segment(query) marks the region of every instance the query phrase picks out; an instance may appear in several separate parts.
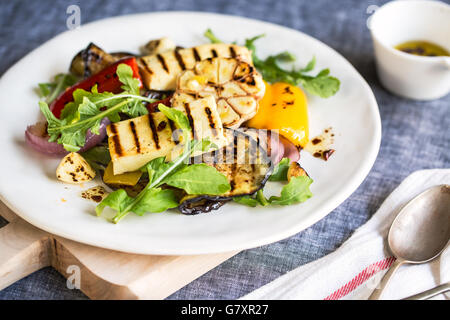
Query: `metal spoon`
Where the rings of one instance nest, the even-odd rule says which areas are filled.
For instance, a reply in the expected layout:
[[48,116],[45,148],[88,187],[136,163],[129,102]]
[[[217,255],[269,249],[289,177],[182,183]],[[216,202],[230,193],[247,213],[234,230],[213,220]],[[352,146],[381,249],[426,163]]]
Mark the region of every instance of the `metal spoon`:
[[450,291],[450,282],[449,282],[436,286],[436,287],[425,291],[421,293],[413,295],[403,299],[401,300],[425,300],[433,297],[439,294],[444,293],[448,291]]
[[388,238],[389,249],[397,259],[383,278],[380,284],[379,288],[375,289],[368,300],[380,299],[382,293],[393,275],[400,266],[406,263],[415,264],[420,264],[430,261],[439,256],[446,246],[450,238],[450,185],[440,185],[428,189],[413,199],[405,205],[394,220],[389,231]]

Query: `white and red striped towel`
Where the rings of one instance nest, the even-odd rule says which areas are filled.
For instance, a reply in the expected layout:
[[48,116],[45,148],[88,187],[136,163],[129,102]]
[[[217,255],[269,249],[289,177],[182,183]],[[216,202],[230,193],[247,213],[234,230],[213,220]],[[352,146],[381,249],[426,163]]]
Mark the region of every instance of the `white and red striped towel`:
[[[302,266],[284,275],[270,283],[241,298],[242,299],[367,299],[395,259],[386,248],[386,240],[389,228],[393,220],[402,206],[419,193],[432,186],[443,184],[450,184],[450,169],[435,169],[414,172],[402,182],[383,203],[379,209],[368,222],[356,230],[352,236],[338,249],[332,253],[322,258]],[[400,299],[432,288],[442,283],[450,281],[450,247],[447,248],[441,256],[429,263],[421,265],[403,265],[394,275],[383,294],[382,299]],[[436,300],[450,298],[448,294],[435,296]]]

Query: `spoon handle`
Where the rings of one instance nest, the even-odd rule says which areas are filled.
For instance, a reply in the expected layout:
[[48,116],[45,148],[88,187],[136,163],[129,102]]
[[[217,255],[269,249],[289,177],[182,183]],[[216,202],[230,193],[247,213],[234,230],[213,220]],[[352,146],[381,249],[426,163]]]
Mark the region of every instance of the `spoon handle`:
[[378,287],[373,291],[371,295],[368,299],[371,300],[379,300],[383,292],[383,291],[389,282],[392,276],[402,264],[403,264],[407,261],[401,259],[397,259],[392,265],[388,271],[384,276]]
[[436,287],[425,291],[421,293],[414,295],[408,297],[401,300],[423,300],[428,299],[437,295],[445,292],[450,291],[450,282],[447,282]]

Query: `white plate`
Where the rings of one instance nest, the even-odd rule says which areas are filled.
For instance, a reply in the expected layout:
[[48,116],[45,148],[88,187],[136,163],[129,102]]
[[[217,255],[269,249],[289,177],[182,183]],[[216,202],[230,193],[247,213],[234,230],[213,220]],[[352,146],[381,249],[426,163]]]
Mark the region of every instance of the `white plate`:
[[[132,253],[151,254],[203,254],[251,248],[277,241],[295,234],[321,219],[346,199],[361,183],[373,165],[380,145],[381,125],[377,103],[369,86],[347,60],[323,43],[300,32],[276,25],[244,18],[205,13],[172,12],[131,15],[107,19],[85,25],[78,29],[60,34],[29,54],[9,70],[0,81],[0,133],[1,157],[0,199],[25,220],[40,228],[57,235],[91,245]],[[227,41],[240,41],[265,32],[266,37],[257,41],[258,54],[262,56],[287,50],[297,55],[299,66],[304,65],[315,54],[318,64],[317,68],[329,67],[332,74],[341,80],[341,89],[334,97],[327,99],[309,97],[311,134],[318,134],[327,126],[332,126],[336,134],[335,153],[328,162],[320,161],[303,152],[301,162],[314,180],[312,188],[314,196],[304,204],[282,207],[251,208],[231,203],[214,212],[193,216],[185,216],[175,211],[139,217],[131,214],[116,225],[94,215],[95,203],[80,198],[80,192],[96,184],[92,183],[81,186],[70,186],[56,181],[55,172],[58,160],[45,157],[27,148],[24,141],[24,131],[27,125],[32,124],[40,117],[35,90],[37,83],[47,81],[60,72],[66,72],[72,57],[91,41],[108,51],[125,51],[138,52],[138,48],[150,39],[167,36],[186,47],[205,43],[202,34],[210,26],[219,37]]]

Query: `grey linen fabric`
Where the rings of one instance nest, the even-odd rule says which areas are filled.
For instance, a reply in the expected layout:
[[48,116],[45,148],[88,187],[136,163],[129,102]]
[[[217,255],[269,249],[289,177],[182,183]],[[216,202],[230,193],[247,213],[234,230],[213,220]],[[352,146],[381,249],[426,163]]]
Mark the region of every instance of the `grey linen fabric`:
[[[358,189],[342,204],[322,220],[300,233],[282,241],[242,252],[222,264],[173,294],[168,299],[235,299],[269,282],[299,266],[319,258],[335,250],[351,235],[354,230],[368,220],[389,193],[407,176],[415,170],[431,168],[448,168],[450,164],[450,96],[431,102],[417,102],[396,97],[382,88],[376,76],[371,39],[366,23],[372,5],[381,5],[387,1],[343,0],[339,1],[329,0],[304,1],[286,0],[281,1],[265,0],[256,1],[204,0],[141,1],[135,0],[105,1],[60,1],[43,0],[39,1],[0,1],[0,75],[30,51],[57,34],[66,30],[66,7],[71,4],[78,4],[81,8],[81,22],[85,23],[107,17],[142,12],[174,10],[205,11],[245,16],[275,23],[299,30],[319,39],[338,51],[352,63],[369,83],[379,104],[383,129],[381,148],[376,162],[369,175]],[[0,292],[0,299],[88,299],[81,291],[67,289],[64,278],[52,268],[45,268],[19,281]],[[0,226],[7,224],[0,220]],[[346,181],[335,181],[342,184]]]

